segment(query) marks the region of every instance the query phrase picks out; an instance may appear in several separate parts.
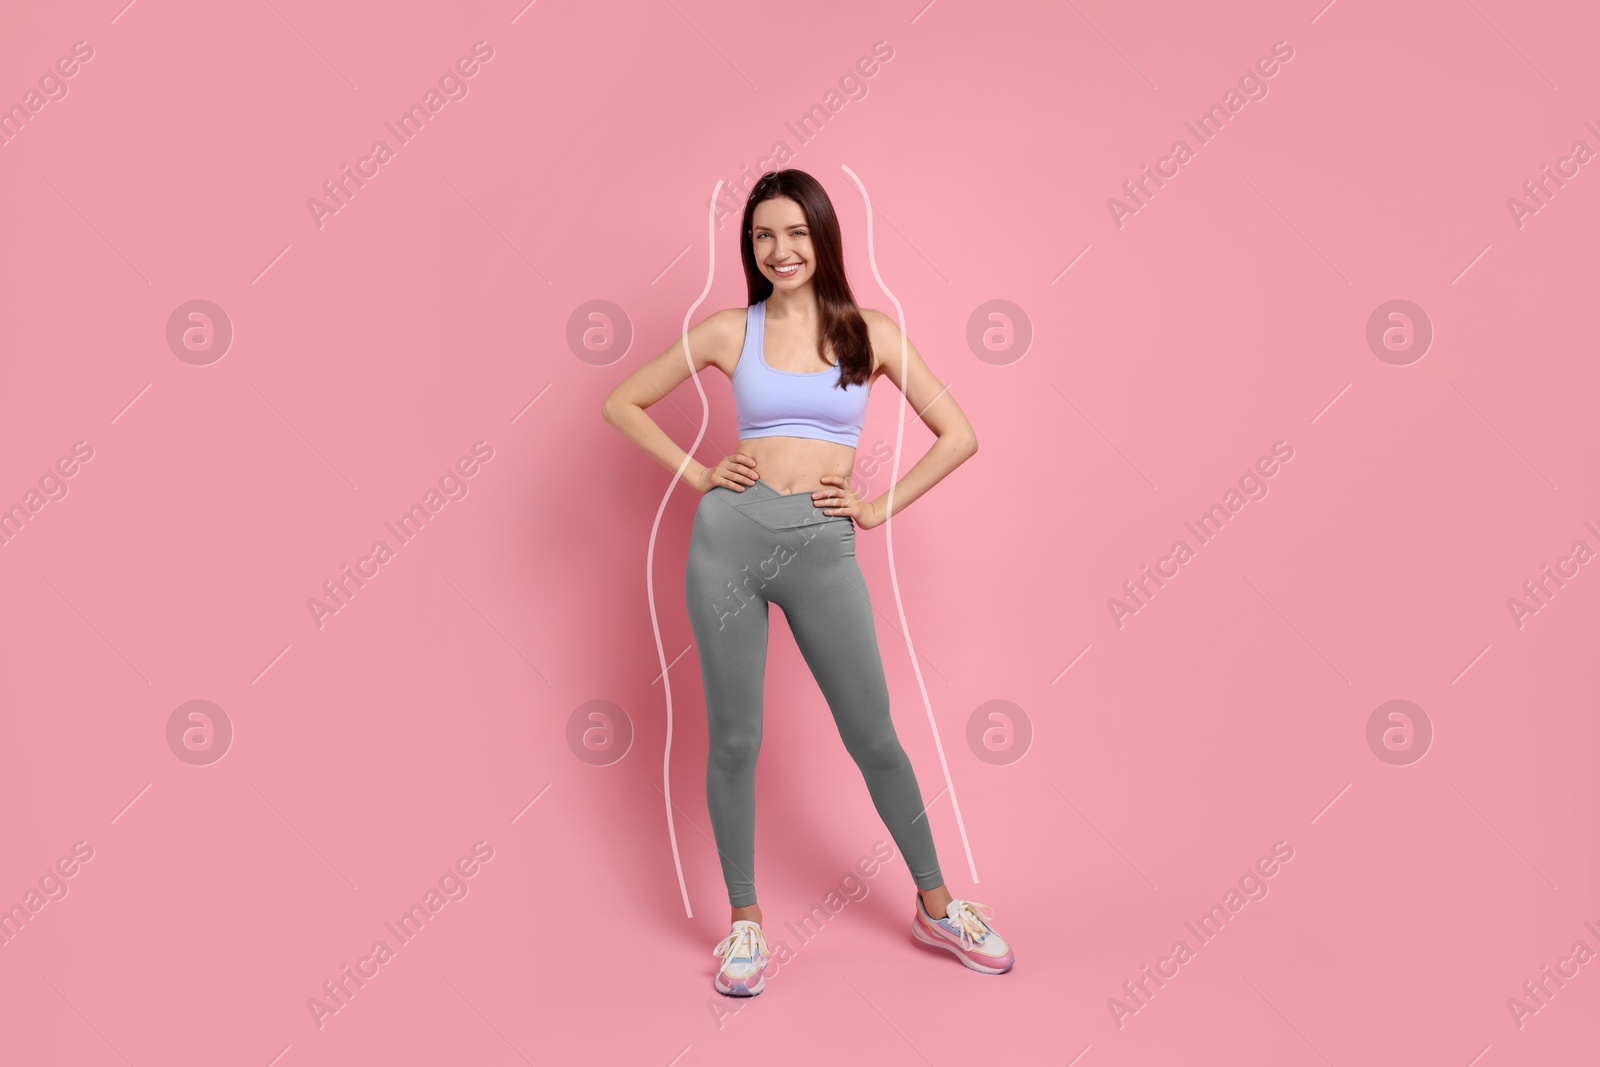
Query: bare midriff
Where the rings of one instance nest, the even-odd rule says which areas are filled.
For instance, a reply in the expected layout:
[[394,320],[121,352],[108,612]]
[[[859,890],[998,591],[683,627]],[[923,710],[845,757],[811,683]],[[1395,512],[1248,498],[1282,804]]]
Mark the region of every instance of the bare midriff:
[[754,460],[757,478],[780,493],[811,492],[825,487],[820,478],[824,475],[836,475],[848,480],[855,457],[856,448],[826,440],[780,436],[740,439],[736,450]]

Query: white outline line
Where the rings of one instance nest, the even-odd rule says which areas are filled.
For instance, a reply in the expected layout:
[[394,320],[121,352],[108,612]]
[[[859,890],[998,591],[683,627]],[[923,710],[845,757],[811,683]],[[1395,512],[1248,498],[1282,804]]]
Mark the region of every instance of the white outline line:
[[141,397],[152,386],[153,382],[148,384],[117,414],[111,421],[112,425]]
[[1492,243],[1486,245],[1484,249],[1453,279],[1450,284],[1454,286],[1489,249],[1492,248]]
[[1092,248],[1092,244],[1086,244],[1084,249],[1059,273],[1050,283],[1052,286],[1074,266],[1083,255]]
[[1354,783],[1348,783],[1326,806],[1310,821],[1313,824],[1335,804]]
[[510,421],[513,425],[530,408],[540,399],[553,383],[548,383],[541,392],[532,399]]
[[1454,686],[1460,679],[1492,647],[1492,643],[1485,645],[1484,649],[1453,679],[1450,684]]
[[[695,646],[692,642],[673,659],[672,663],[668,665],[667,669],[670,670],[670,666],[675,665],[677,661],[687,654],[690,649]],[[662,671],[651,681],[652,686],[664,676],[666,672]]]
[[130,802],[109,821],[113,824],[141,797],[154,783],[148,783]]
[[1053,685],[1083,657],[1092,647],[1092,644],[1086,644],[1085,648],[1053,679],[1050,684]]
[[292,647],[292,643],[287,643],[285,647],[250,683],[252,685],[256,684],[260,679]]
[[664,268],[650,283],[652,285],[659,281],[683,255],[690,251],[692,247],[692,243],[686,245],[684,249]]
[[1347,384],[1315,417],[1310,421],[1312,425],[1335,404],[1354,383],[1347,383]]
[[544,795],[553,784],[553,782],[548,784],[532,800],[519,811],[520,812],[509,821],[513,824],[525,814],[528,809],[532,807],[534,803]]
[[709,420],[709,404],[701,382],[695,371],[689,345],[688,330],[692,316],[708,295],[714,278],[715,256],[715,206],[724,182],[720,179],[716,182],[707,210],[708,242],[709,252],[705,287],[684,315],[682,338],[689,379],[693,382],[702,404],[702,421],[693,443],[686,453],[661,500],[650,531],[646,562],[646,585],[653,635],[661,668],[666,707],[666,730],[662,766],[664,802],[673,856],[687,917],[693,916],[676,839],[670,796],[669,774],[673,719],[671,685],[654,598],[653,565],[654,549],[661,519],[671,495],[706,434]]
[[906,410],[908,403],[905,393],[906,343],[905,315],[901,304],[887,286],[878,269],[875,256],[872,203],[863,183],[848,165],[841,163],[841,168],[857,186],[866,206],[868,258],[874,276],[882,291],[895,306],[901,333],[901,361],[902,379],[898,384],[901,399],[898,405],[897,435],[891,467],[890,486],[887,496],[888,517],[884,523],[890,578],[901,625],[901,632],[909,652],[911,665],[927,715],[969,866],[971,877],[974,884],[979,882],[972,851],[960,812],[958,800],[911,635],[899,587],[893,549],[893,499],[895,485],[898,479],[898,460],[902,452]]
[[250,283],[253,286],[277,262],[292,248],[292,243],[288,243],[285,247]]

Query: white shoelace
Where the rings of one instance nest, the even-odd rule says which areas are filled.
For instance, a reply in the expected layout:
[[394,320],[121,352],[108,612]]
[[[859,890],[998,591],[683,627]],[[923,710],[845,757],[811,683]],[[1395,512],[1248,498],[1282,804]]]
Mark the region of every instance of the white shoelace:
[[759,925],[744,925],[735,929],[713,948],[713,953],[724,959],[724,965],[741,956],[757,962],[760,957],[769,955],[763,932]]
[[981,943],[990,931],[989,925],[978,909],[986,909],[990,915],[994,914],[993,909],[986,904],[970,900],[952,899],[948,906],[946,919],[955,924],[964,947],[970,947],[975,943]]

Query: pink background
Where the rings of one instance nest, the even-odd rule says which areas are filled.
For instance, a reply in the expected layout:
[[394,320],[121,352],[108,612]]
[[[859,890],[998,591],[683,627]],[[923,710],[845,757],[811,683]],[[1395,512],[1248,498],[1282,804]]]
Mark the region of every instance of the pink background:
[[[1538,1064],[1592,1062],[1600,979],[1593,961],[1519,1028],[1506,1003],[1600,924],[1594,755],[1599,568],[1591,562],[1519,628],[1506,602],[1600,523],[1592,306],[1600,182],[1593,161],[1519,228],[1506,202],[1600,124],[1591,4],[1007,4],[494,3],[349,5],[99,0],[7,5],[0,19],[0,104],[19,100],[80,39],[95,53],[0,151],[6,218],[0,254],[0,504],[19,502],[78,440],[94,454],[0,551],[1,903],[19,902],[78,840],[94,854],[0,951],[0,1025],[7,1064],[631,1063]],[[670,344],[714,270],[699,316],[745,302],[733,217],[707,246],[707,197],[782,141],[834,197],[859,302],[894,312],[871,271],[859,177],[873,201],[876,262],[918,347],[977,427],[982,451],[860,547],[902,738],[930,800],[947,784],[905,634],[915,651],[966,833],[946,792],[929,811],[951,890],[990,904],[1019,957],[1011,975],[983,977],[911,944],[912,884],[898,855],[809,943],[786,930],[887,836],[778,611],[773,614],[755,872],[770,937],[797,952],[735,1016],[709,985],[727,906],[704,807],[704,707],[681,591],[694,491],[672,489],[653,542],[655,605],[673,698],[672,788],[682,893],[661,796],[667,706],[644,576],[668,475],[600,419],[599,402],[620,377]],[[455,500],[320,629],[305,605],[480,440],[494,450]],[[1106,605],[1279,440],[1294,453],[1226,529],[1119,628]],[[494,58],[336,214],[315,223],[306,204],[480,39]],[[454,900],[319,1029],[306,1005],[479,840],[494,850]],[[192,766],[168,747],[168,720],[188,700],[213,701],[235,731],[224,759]],[[196,298],[220,305],[235,333],[222,359],[191,365],[167,345],[168,317]],[[1408,366],[1381,361],[1365,339],[1375,308],[1401,298],[1423,308],[1435,338]],[[1395,766],[1367,744],[1373,710],[1398,698],[1421,707],[1434,733],[1424,759]],[[595,699],[619,706],[634,734],[621,759],[591,766],[567,742],[572,716]],[[1210,945],[1185,930],[1279,840],[1295,852]],[[1294,53],[1209,145],[1185,129],[1279,41]],[[787,128],[880,41],[894,53],[806,145]],[[1181,136],[1196,155],[1120,228],[1106,203]],[[992,299],[1015,303],[1034,333],[1028,351],[974,352],[967,324]],[[594,299],[623,308],[632,344],[578,358],[567,322]],[[966,740],[975,710],[1008,700],[1033,737],[988,763]],[[1120,1027],[1107,1003],[1182,938],[1196,955]],[[708,373],[707,465],[736,440],[728,382]],[[700,426],[700,396],[689,383],[650,412],[686,448]],[[899,392],[879,383],[858,453],[897,438]],[[908,417],[900,473],[932,439]]]

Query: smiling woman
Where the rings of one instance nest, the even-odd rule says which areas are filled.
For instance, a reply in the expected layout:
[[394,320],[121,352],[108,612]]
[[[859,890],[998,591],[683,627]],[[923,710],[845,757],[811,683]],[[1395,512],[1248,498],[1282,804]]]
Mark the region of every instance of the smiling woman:
[[[868,589],[855,555],[855,529],[873,529],[912,502],[977,451],[976,434],[954,399],[887,315],[857,307],[845,273],[839,224],[828,195],[812,175],[790,169],[766,173],[751,187],[740,236],[748,306],[716,312],[688,330],[687,336],[625,378],[604,401],[603,416],[654,458],[704,493],[695,513],[683,588],[704,682],[708,729],[707,802],[732,912],[733,930],[712,950],[723,959],[712,983],[721,994],[747,996],[762,992],[769,957],[754,880],[754,775],[761,736],[769,603],[779,606],[919,891],[911,928],[918,942],[950,952],[975,971],[1000,974],[1012,967],[1012,951],[973,902],[952,897],[944,883],[916,775],[894,729]],[[872,383],[881,375],[898,387],[938,440],[884,497],[862,502],[848,481]],[[711,467],[697,463],[663,433],[645,411],[693,374],[714,365],[731,378],[739,430],[737,450]]]

